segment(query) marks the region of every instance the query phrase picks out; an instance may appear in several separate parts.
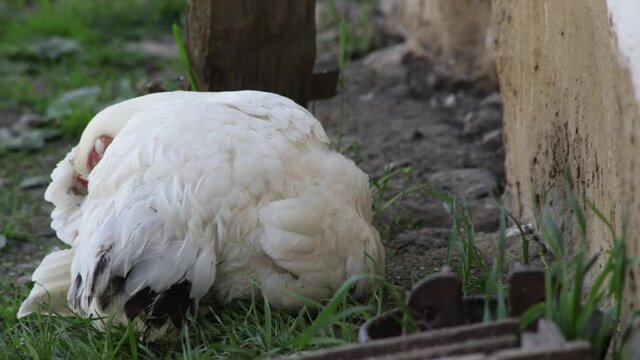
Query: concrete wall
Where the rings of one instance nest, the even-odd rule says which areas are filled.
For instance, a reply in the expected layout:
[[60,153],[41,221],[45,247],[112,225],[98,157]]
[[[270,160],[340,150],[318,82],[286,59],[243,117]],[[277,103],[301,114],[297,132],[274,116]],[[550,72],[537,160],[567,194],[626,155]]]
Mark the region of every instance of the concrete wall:
[[[575,243],[578,236],[572,217],[563,200],[563,168],[568,165],[575,179],[576,194],[585,194],[602,212],[612,215],[616,227],[620,230],[623,214],[629,213],[628,248],[631,256],[640,257],[640,127],[640,112],[636,94],[640,94],[640,34],[637,24],[640,17],[640,3],[635,0],[547,0],[529,1],[493,0],[493,7],[496,41],[496,60],[504,106],[507,188],[514,209],[521,218],[531,219],[534,210],[549,207],[560,221],[565,235]],[[592,215],[587,216],[589,243],[592,252],[609,248],[611,238],[605,226]],[[638,289],[639,274],[635,268],[628,273],[627,309],[635,308],[640,296]]]
[[[504,132],[506,152],[507,197],[515,214],[525,221],[532,221],[535,213],[549,208],[570,245],[576,245],[580,237],[564,196],[564,170],[567,165],[574,178],[575,191],[584,209],[583,194],[612,219],[620,232],[623,217],[628,213],[628,255],[640,259],[640,25],[640,1],[632,0],[380,0],[382,10],[397,23],[405,34],[410,50],[437,62],[448,64],[460,76],[474,78],[490,77],[495,61],[504,105]],[[593,253],[610,248],[611,238],[605,225],[587,211],[589,249]],[[627,315],[640,303],[640,274],[635,267],[629,271],[625,306]],[[640,333],[638,345],[640,355]]]

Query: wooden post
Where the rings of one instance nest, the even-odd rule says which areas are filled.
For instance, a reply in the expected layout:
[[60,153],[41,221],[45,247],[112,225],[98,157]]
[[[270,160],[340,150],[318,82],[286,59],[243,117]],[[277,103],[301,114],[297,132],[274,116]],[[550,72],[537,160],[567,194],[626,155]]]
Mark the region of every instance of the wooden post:
[[290,98],[304,106],[308,100],[315,57],[315,0],[187,0],[187,13],[186,36],[188,50],[196,75],[200,91],[219,91],[248,89],[274,92]]

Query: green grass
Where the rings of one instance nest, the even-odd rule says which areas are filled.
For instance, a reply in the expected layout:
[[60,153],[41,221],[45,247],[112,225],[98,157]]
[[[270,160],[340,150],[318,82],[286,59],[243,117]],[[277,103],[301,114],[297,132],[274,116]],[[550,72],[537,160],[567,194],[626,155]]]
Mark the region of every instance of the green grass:
[[[625,256],[626,235],[624,221],[620,232],[616,231],[611,221],[586,198],[583,202],[595,216],[598,221],[602,221],[609,230],[612,247],[608,252],[589,256],[587,246],[587,218],[573,192],[571,174],[565,172],[565,200],[574,217],[576,227],[580,235],[580,242],[573,253],[569,253],[561,231],[550,211],[536,216],[536,225],[551,253],[545,269],[545,283],[546,301],[529,309],[520,319],[524,329],[540,318],[546,318],[555,322],[567,339],[585,339],[592,343],[595,358],[599,358],[606,350],[606,336],[614,335],[611,346],[614,358],[620,358],[624,338],[615,333],[620,318],[623,289],[627,267],[638,265]],[[449,247],[449,260],[457,256],[458,262],[457,270],[467,294],[477,292],[476,286],[484,286],[485,304],[484,320],[488,321],[506,317],[505,288],[505,255],[506,239],[505,232],[507,218],[511,218],[520,229],[523,245],[522,259],[525,264],[529,261],[528,242],[521,227],[512,215],[499,203],[500,221],[496,250],[491,266],[484,265],[474,245],[474,234],[469,215],[465,210],[465,206],[452,202],[453,222]],[[598,327],[591,326],[590,321],[597,311],[602,311],[602,321]],[[488,298],[497,299],[497,308],[490,308]],[[606,256],[598,270],[595,266],[601,256]]]
[[[146,38],[162,38],[171,34],[171,24],[179,19],[184,9],[184,0],[91,0],[46,0],[26,1],[10,0],[0,4],[0,109],[27,108],[38,113],[44,114],[51,102],[66,91],[86,86],[99,86],[101,91],[97,100],[87,103],[52,120],[59,124],[70,135],[77,136],[95,112],[109,103],[139,94],[143,91],[135,86],[137,80],[157,68],[177,68],[177,60],[160,59],[144,55],[125,46],[130,42]],[[61,37],[73,41],[80,48],[65,55],[56,55],[57,48],[43,50],[37,45],[54,37]],[[131,85],[126,89],[118,86],[127,80]]]
[[[430,184],[422,182],[416,183],[414,179],[415,168],[408,166],[393,168],[387,166],[380,177],[371,179],[370,184],[372,191],[372,211],[374,218],[379,214],[385,212],[391,213],[389,219],[383,224],[377,224],[380,232],[381,237],[384,243],[396,235],[419,224],[406,223],[401,221],[400,216],[400,212],[403,208],[405,198],[410,194],[416,192],[424,193],[429,196],[449,198],[445,195],[433,190]],[[351,144],[347,149],[346,154],[353,153],[357,160],[358,152],[357,144]],[[399,182],[399,189],[394,191],[391,185],[392,181]]]
[[[446,196],[442,199],[448,203],[451,210],[451,214],[452,222],[448,240],[447,253],[447,263],[449,267],[455,269],[462,283],[464,295],[481,294],[486,288],[487,279],[489,275],[488,268],[480,254],[475,242],[475,231],[471,215],[465,200],[460,201],[450,196]],[[458,262],[454,264],[454,259]]]
[[358,24],[350,24],[346,18],[340,13],[334,0],[328,1],[331,16],[338,30],[338,65],[339,69],[338,88],[340,96],[340,107],[338,123],[338,137],[336,147],[337,151],[343,151],[342,146],[342,141],[344,134],[344,127],[346,119],[346,62],[350,59],[361,57],[373,50],[373,32],[370,23],[370,18],[376,2],[372,0],[358,0],[360,14],[360,18]]
[[[537,216],[537,222],[541,233],[555,260],[545,270],[545,283],[546,301],[530,309],[522,316],[523,327],[540,317],[553,320],[568,339],[585,339],[592,343],[594,350],[594,358],[599,358],[606,352],[605,343],[605,336],[614,333],[620,319],[623,290],[627,268],[634,264],[626,255],[626,226],[624,221],[620,232],[616,231],[611,219],[608,218],[587,199],[583,201],[599,221],[603,222],[610,232],[611,249],[604,254],[599,253],[590,257],[587,247],[587,226],[585,213],[579,205],[572,188],[572,178],[567,169],[565,175],[565,196],[580,235],[580,241],[574,254],[570,254],[557,224],[549,211]],[[615,335],[612,344],[614,358],[620,358],[622,342]],[[597,328],[590,326],[590,319],[601,309],[602,321]],[[602,255],[607,257],[601,261],[602,265],[598,270],[595,266]]]
[[178,24],[174,23],[172,26],[172,29],[175,41],[178,46],[180,58],[182,65],[186,70],[187,75],[192,92],[193,91],[199,91],[198,85],[194,69],[191,62],[186,46],[183,39],[182,31]]
[[[607,351],[605,347],[607,336],[614,335],[610,347],[614,358],[621,358],[622,347],[629,330],[621,329],[621,334],[616,332],[620,318],[625,275],[629,266],[637,266],[638,262],[626,257],[626,222],[624,218],[620,231],[616,231],[611,219],[606,216],[587,199],[582,201],[597,221],[601,221],[610,232],[611,250],[589,256],[587,244],[587,217],[573,191],[571,173],[565,171],[565,200],[573,215],[580,242],[572,254],[566,246],[567,242],[554,218],[548,210],[536,216],[537,227],[551,253],[550,260],[546,262],[545,273],[546,301],[529,309],[521,318],[523,329],[541,317],[554,321],[567,339],[584,339],[591,342],[595,358],[599,358]],[[489,321],[506,317],[505,278],[507,271],[505,263],[506,233],[507,218],[513,220],[520,230],[523,243],[522,263],[529,263],[528,242],[521,227],[514,217],[501,205],[497,204],[500,211],[500,220],[496,251],[490,265],[485,264],[477,250],[472,222],[464,201],[460,202],[451,199],[449,203],[452,210],[452,226],[449,239],[448,258],[462,281],[465,294],[480,294],[479,289],[484,289],[485,303],[484,320]],[[602,320],[598,327],[591,326],[590,321],[598,311],[602,311]],[[496,298],[497,308],[490,307],[488,298]],[[601,257],[606,257],[600,262],[601,268],[595,267]]]
[[[494,258],[491,266],[486,276],[486,280],[484,286],[484,295],[485,299],[484,308],[483,321],[488,322],[488,321],[504,319],[507,315],[504,275],[506,273],[505,262],[506,234],[506,212],[503,207],[500,208],[498,249],[497,254],[494,254]],[[494,315],[490,305],[490,298],[495,297],[497,304]]]
[[357,341],[358,328],[360,324],[383,311],[383,298],[390,298],[402,306],[400,296],[393,286],[376,277],[381,285],[372,297],[367,300],[357,300],[350,297],[349,290],[355,281],[367,275],[351,277],[324,305],[308,299],[316,310],[303,309],[296,313],[277,311],[256,290],[250,299],[235,302],[223,307],[213,308],[211,313],[196,320],[190,319],[179,334],[161,342],[148,343],[136,337],[129,326],[117,326],[108,321],[105,332],[95,331],[89,320],[76,317],[47,316],[35,315],[19,321],[14,318],[21,298],[25,293],[15,297],[2,307],[0,313],[3,330],[0,336],[0,357],[10,359],[31,358],[36,359],[77,358],[106,359],[135,359],[139,358],[160,359],[205,359],[209,358],[254,359],[343,344]]
[[341,46],[347,58],[354,59],[362,57],[373,50],[375,46],[373,39],[373,28],[371,24],[371,17],[376,4],[376,0],[357,0],[359,12],[359,17],[356,23],[349,23],[340,12],[336,4],[335,0],[329,0],[329,12],[334,24],[338,26]]

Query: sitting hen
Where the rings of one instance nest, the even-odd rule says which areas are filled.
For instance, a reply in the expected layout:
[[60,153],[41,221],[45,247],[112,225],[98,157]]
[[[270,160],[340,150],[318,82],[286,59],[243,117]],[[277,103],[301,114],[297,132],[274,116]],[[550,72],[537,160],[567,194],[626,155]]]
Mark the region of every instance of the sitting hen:
[[[100,319],[111,315],[118,322],[130,321],[149,338],[158,338],[181,324],[188,312],[195,313],[202,300],[223,304],[250,294],[252,282],[256,282],[267,299],[276,307],[293,310],[303,305],[297,294],[319,300],[328,298],[350,275],[361,273],[384,273],[384,252],[378,233],[371,224],[369,178],[353,162],[327,148],[328,140],[319,122],[302,107],[279,95],[254,91],[210,93],[174,92],[146,95],[111,106],[95,116],[84,131],[78,145],[69,152],[52,173],[52,179],[44,198],[53,203],[52,226],[60,239],[71,247],[47,255],[33,274],[34,288],[19,310],[18,316],[51,309],[59,313],[71,312]],[[370,292],[373,281],[364,279],[355,284],[355,294]]]

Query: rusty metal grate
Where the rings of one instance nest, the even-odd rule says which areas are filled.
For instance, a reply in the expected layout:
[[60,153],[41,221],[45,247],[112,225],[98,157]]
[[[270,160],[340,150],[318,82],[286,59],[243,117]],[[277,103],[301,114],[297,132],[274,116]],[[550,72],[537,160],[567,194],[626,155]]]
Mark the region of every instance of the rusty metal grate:
[[334,360],[387,359],[410,360],[418,359],[501,360],[531,360],[536,359],[559,360],[592,360],[592,349],[587,341],[566,341],[554,323],[546,320],[539,320],[536,328],[521,331],[518,318],[530,306],[544,300],[544,272],[520,267],[508,276],[507,302],[509,318],[495,322],[481,323],[485,300],[481,297],[462,297],[461,281],[451,272],[445,271],[427,277],[413,288],[407,299],[407,304],[416,318],[419,332],[406,335],[402,325],[402,313],[396,309],[380,315],[367,322],[361,327],[359,337],[360,343],[346,346],[296,354],[281,358],[281,360]]

